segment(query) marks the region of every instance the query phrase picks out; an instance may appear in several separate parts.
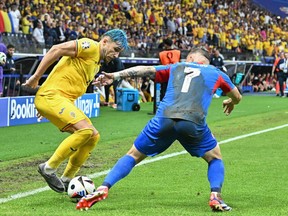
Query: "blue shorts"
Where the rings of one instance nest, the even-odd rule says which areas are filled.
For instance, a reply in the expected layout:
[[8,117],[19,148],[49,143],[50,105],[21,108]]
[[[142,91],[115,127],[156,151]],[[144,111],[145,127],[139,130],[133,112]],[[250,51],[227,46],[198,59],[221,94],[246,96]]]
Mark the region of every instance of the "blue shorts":
[[217,140],[215,139],[207,125],[203,126],[200,126],[190,121],[178,119],[161,118],[155,117],[150,120],[138,137],[136,139],[134,143],[137,150],[144,154],[148,156],[154,156],[161,153],[171,146],[172,143],[177,139],[185,149],[188,152],[193,156],[200,157],[204,156],[206,152],[211,150],[217,146]]

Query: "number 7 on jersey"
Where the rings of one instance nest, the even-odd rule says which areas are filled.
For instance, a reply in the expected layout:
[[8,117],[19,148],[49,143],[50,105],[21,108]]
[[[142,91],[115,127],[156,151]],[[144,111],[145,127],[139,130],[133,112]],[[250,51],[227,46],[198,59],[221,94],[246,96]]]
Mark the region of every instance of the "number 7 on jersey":
[[195,77],[199,76],[200,74],[200,69],[197,68],[185,67],[184,71],[185,75],[185,77],[182,87],[181,92],[186,93],[188,92],[191,82],[191,80]]

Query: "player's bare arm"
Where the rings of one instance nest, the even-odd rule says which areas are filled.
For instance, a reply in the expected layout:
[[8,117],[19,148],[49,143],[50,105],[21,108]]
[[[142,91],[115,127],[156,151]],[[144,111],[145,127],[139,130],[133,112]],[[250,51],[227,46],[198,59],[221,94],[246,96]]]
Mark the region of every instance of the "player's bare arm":
[[113,73],[113,78],[114,80],[121,79],[129,77],[133,78],[138,77],[144,77],[149,76],[150,78],[154,78],[155,76],[156,70],[154,66],[135,66],[137,67],[132,67],[121,71],[119,72]]
[[68,56],[75,57],[77,52],[76,43],[76,41],[71,41],[57,45],[51,46],[53,47],[49,50],[40,63],[36,71],[23,85],[28,87],[35,88],[38,86],[38,81],[49,67],[51,65],[62,56]]
[[155,76],[156,70],[154,66],[136,66],[118,72],[112,73],[107,73],[103,72],[102,71],[103,75],[101,75],[91,84],[96,85],[107,85],[111,84],[114,80],[117,80],[129,77],[135,78],[136,77],[145,77],[149,76],[150,78],[154,78]]

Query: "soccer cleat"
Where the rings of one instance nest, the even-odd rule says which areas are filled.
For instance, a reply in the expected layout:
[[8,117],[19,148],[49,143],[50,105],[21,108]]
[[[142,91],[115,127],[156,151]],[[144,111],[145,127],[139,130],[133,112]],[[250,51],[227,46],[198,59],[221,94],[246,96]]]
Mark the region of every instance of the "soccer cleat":
[[65,188],[65,192],[69,191],[68,190],[69,185],[70,181],[64,181],[61,179],[62,182]]
[[81,198],[81,200],[77,203],[76,208],[77,209],[82,211],[83,210],[87,210],[92,207],[92,206],[98,202],[103,200],[107,198],[108,196],[108,187],[104,186],[99,186],[96,191],[92,193],[87,195],[87,196]]
[[220,212],[227,211],[231,211],[232,209],[231,207],[224,203],[224,202],[221,197],[220,193],[215,192],[211,192],[209,204],[210,208],[211,206],[212,211],[216,211]]
[[42,176],[45,180],[50,188],[56,192],[61,193],[65,192],[65,187],[63,183],[60,178],[57,177],[55,173],[49,174],[45,173],[44,167],[45,169],[45,163],[43,163],[38,166],[38,171]]

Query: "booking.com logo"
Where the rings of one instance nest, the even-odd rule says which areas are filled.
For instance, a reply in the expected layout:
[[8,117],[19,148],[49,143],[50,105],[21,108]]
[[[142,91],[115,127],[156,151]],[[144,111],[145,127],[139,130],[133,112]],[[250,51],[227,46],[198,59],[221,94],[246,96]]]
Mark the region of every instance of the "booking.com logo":
[[17,102],[17,100],[15,99],[11,99],[11,101],[10,106],[11,104],[10,111],[10,118],[13,119],[20,119],[31,118],[35,118],[37,114],[37,110],[35,108],[34,102],[34,98],[26,98],[23,104],[22,100]]

